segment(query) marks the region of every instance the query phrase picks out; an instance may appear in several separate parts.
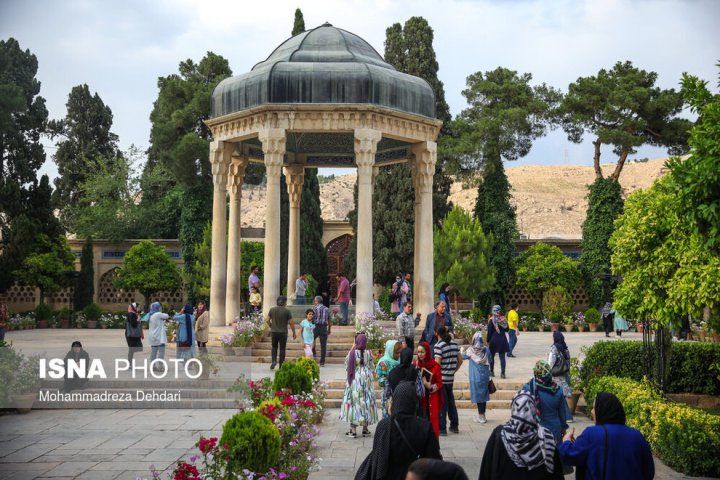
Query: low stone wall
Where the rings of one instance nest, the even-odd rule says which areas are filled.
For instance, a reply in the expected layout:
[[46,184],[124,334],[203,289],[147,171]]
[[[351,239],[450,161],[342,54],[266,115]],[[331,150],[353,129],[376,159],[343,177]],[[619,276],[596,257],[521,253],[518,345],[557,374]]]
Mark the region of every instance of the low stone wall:
[[675,393],[666,395],[673,401],[679,403],[683,403],[691,406],[695,406],[701,408],[720,408],[720,396],[704,395],[688,393]]

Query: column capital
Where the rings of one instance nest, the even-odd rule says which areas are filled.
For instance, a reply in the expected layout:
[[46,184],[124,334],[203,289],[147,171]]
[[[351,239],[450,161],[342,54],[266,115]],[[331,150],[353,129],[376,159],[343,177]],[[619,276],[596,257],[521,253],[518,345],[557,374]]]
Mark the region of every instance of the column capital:
[[361,183],[367,182],[372,184],[373,178],[372,178],[376,152],[378,143],[382,137],[381,131],[370,129],[356,129],[354,132],[354,140],[355,160],[358,171],[358,182]]
[[234,144],[229,142],[217,141],[212,141],[210,144],[210,159],[214,185],[222,189],[226,188],[228,172],[232,153],[234,149]]
[[286,182],[289,198],[291,208],[299,208],[304,181],[304,169],[303,165],[292,164],[283,168],[286,178]]
[[229,167],[228,182],[227,181],[228,189],[233,197],[237,197],[240,193],[244,178],[246,168],[248,164],[248,159],[249,158],[234,154],[232,155]]
[[427,141],[412,145],[411,149],[414,155],[414,159],[412,162],[411,170],[413,175],[413,181],[416,191],[421,192],[432,192],[433,180],[437,158],[437,147],[436,142]]
[[258,131],[258,137],[261,142],[264,155],[264,161],[266,168],[266,175],[269,177],[279,177],[281,168],[283,164],[286,150],[286,133],[285,129],[277,128],[269,128]]

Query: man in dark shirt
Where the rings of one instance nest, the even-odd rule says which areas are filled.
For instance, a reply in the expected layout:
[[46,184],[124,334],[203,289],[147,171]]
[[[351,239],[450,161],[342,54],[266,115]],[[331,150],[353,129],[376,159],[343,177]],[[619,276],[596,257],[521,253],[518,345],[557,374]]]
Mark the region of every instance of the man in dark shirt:
[[279,361],[280,367],[285,360],[286,346],[288,336],[287,329],[289,325],[292,330],[293,340],[296,339],[295,327],[290,310],[285,307],[287,300],[284,296],[277,297],[277,306],[270,309],[267,318],[267,322],[270,327],[272,340],[271,361],[271,369],[275,369],[277,356],[278,344],[280,348]]
[[330,313],[328,308],[323,303],[323,297],[318,295],[314,298],[313,317],[315,328],[314,328],[313,351],[313,359],[315,356],[315,339],[320,338],[321,352],[320,366],[323,367],[325,364],[327,349],[327,341],[328,337],[331,333],[332,326],[330,320]]
[[421,337],[421,341],[427,341],[433,348],[437,340],[435,333],[441,326],[445,326],[449,332],[454,332],[454,327],[450,313],[446,309],[445,303],[442,301],[436,302],[436,309],[427,316],[426,324]]

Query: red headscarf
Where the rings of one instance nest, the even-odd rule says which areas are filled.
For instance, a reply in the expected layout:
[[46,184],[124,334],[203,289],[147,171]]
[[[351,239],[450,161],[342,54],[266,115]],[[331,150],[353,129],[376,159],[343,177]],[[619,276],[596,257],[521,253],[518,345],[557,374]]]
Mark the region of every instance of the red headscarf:
[[420,360],[419,355],[416,362],[417,363],[417,367],[421,369],[424,368],[431,371],[435,366],[439,367],[439,364],[434,360],[433,353],[432,349],[427,341],[421,341],[418,345],[424,347],[425,351],[426,351],[425,360],[423,361]]

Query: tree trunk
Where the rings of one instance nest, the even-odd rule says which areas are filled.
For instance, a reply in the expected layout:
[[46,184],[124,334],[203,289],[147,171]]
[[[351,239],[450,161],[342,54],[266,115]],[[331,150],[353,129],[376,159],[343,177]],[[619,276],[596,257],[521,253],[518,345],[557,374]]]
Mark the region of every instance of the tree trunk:
[[152,293],[152,292],[147,291],[142,292],[142,293],[145,299],[144,308],[144,312],[149,312],[150,304],[150,297]]
[[45,293],[44,289],[40,288],[39,291],[39,304],[44,304],[45,302]]
[[600,150],[601,142],[599,138],[593,142],[594,148],[594,167],[597,178],[603,178],[602,170],[600,164],[600,157],[601,153]]
[[622,170],[625,162],[629,153],[629,149],[623,149],[619,158],[614,172],[612,175],[612,179],[617,182],[619,181],[619,177]]

